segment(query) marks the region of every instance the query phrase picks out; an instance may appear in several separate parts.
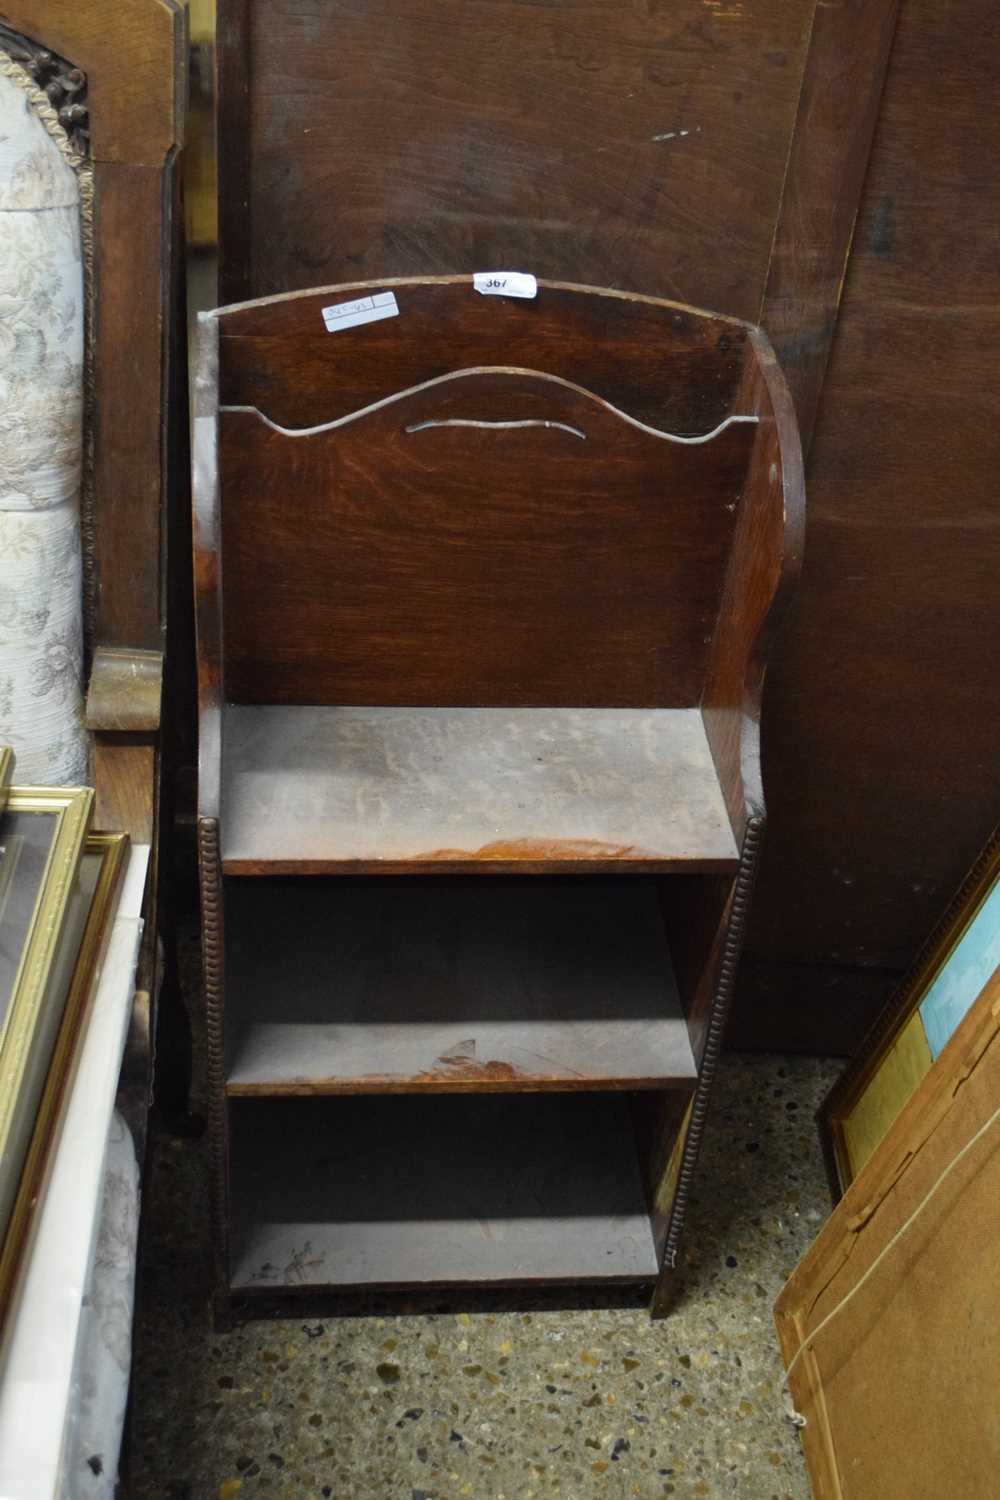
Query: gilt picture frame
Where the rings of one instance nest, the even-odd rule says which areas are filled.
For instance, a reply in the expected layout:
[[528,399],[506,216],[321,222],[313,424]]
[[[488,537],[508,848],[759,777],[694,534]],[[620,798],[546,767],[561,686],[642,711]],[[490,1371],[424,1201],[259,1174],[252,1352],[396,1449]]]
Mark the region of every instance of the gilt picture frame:
[[39,1192],[48,1151],[56,1129],[63,1096],[109,937],[124,873],[130,841],[126,833],[93,832],[88,835],[80,862],[76,895],[64,925],[62,944],[68,953],[76,954],[60,1023],[5,1235],[0,1249],[0,1308],[7,1306]]
[[4,1241],[29,1147],[79,947],[64,942],[67,917],[80,902],[79,870],[92,813],[94,794],[90,788],[11,787],[0,821],[0,1242]]
[[931,1068],[948,1040],[1000,966],[1000,826],[993,833],[910,969],[847,1067],[821,1104],[817,1116],[832,1194],[836,1202],[871,1155]]

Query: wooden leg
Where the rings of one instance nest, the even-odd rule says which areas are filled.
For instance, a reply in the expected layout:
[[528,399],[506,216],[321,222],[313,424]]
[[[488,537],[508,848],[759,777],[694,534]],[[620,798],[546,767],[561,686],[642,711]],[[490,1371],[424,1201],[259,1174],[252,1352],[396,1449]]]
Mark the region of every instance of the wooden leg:
[[680,1274],[675,1267],[665,1267],[656,1283],[650,1305],[650,1318],[655,1321],[665,1318],[672,1312],[680,1292]]

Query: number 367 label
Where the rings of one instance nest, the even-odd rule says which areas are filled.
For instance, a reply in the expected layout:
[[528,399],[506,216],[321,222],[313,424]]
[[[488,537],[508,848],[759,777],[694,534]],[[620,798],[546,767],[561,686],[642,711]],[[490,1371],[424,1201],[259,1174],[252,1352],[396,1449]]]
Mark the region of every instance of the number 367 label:
[[534,275],[518,272],[502,271],[475,273],[473,279],[474,289],[482,295],[504,296],[523,298],[534,298],[537,294],[537,281]]

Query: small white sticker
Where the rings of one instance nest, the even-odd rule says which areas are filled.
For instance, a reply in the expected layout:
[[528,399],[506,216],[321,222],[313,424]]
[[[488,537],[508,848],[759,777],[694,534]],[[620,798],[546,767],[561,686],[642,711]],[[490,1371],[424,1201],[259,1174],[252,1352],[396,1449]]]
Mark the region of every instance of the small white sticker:
[[535,276],[527,273],[503,271],[474,273],[473,281],[475,290],[483,295],[504,296],[522,298],[535,298],[537,294],[537,281]]
[[391,292],[384,292],[323,308],[322,313],[327,332],[335,332],[399,315],[399,310],[395,295]]

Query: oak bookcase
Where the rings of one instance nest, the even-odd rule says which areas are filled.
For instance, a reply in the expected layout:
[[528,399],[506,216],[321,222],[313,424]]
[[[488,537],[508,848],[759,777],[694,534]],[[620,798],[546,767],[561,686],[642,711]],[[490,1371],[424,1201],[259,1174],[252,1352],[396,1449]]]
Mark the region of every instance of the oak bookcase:
[[195,549],[200,695],[199,847],[210,1074],[217,1301],[220,1317],[256,1295],[369,1287],[556,1282],[648,1282],[655,1312],[665,1311],[764,824],[757,724],[767,646],[799,565],[803,519],[802,463],[792,406],[766,337],[752,326],[655,299],[542,281],[533,300],[480,296],[467,276],[339,286],[238,304],[202,316],[195,421]]

